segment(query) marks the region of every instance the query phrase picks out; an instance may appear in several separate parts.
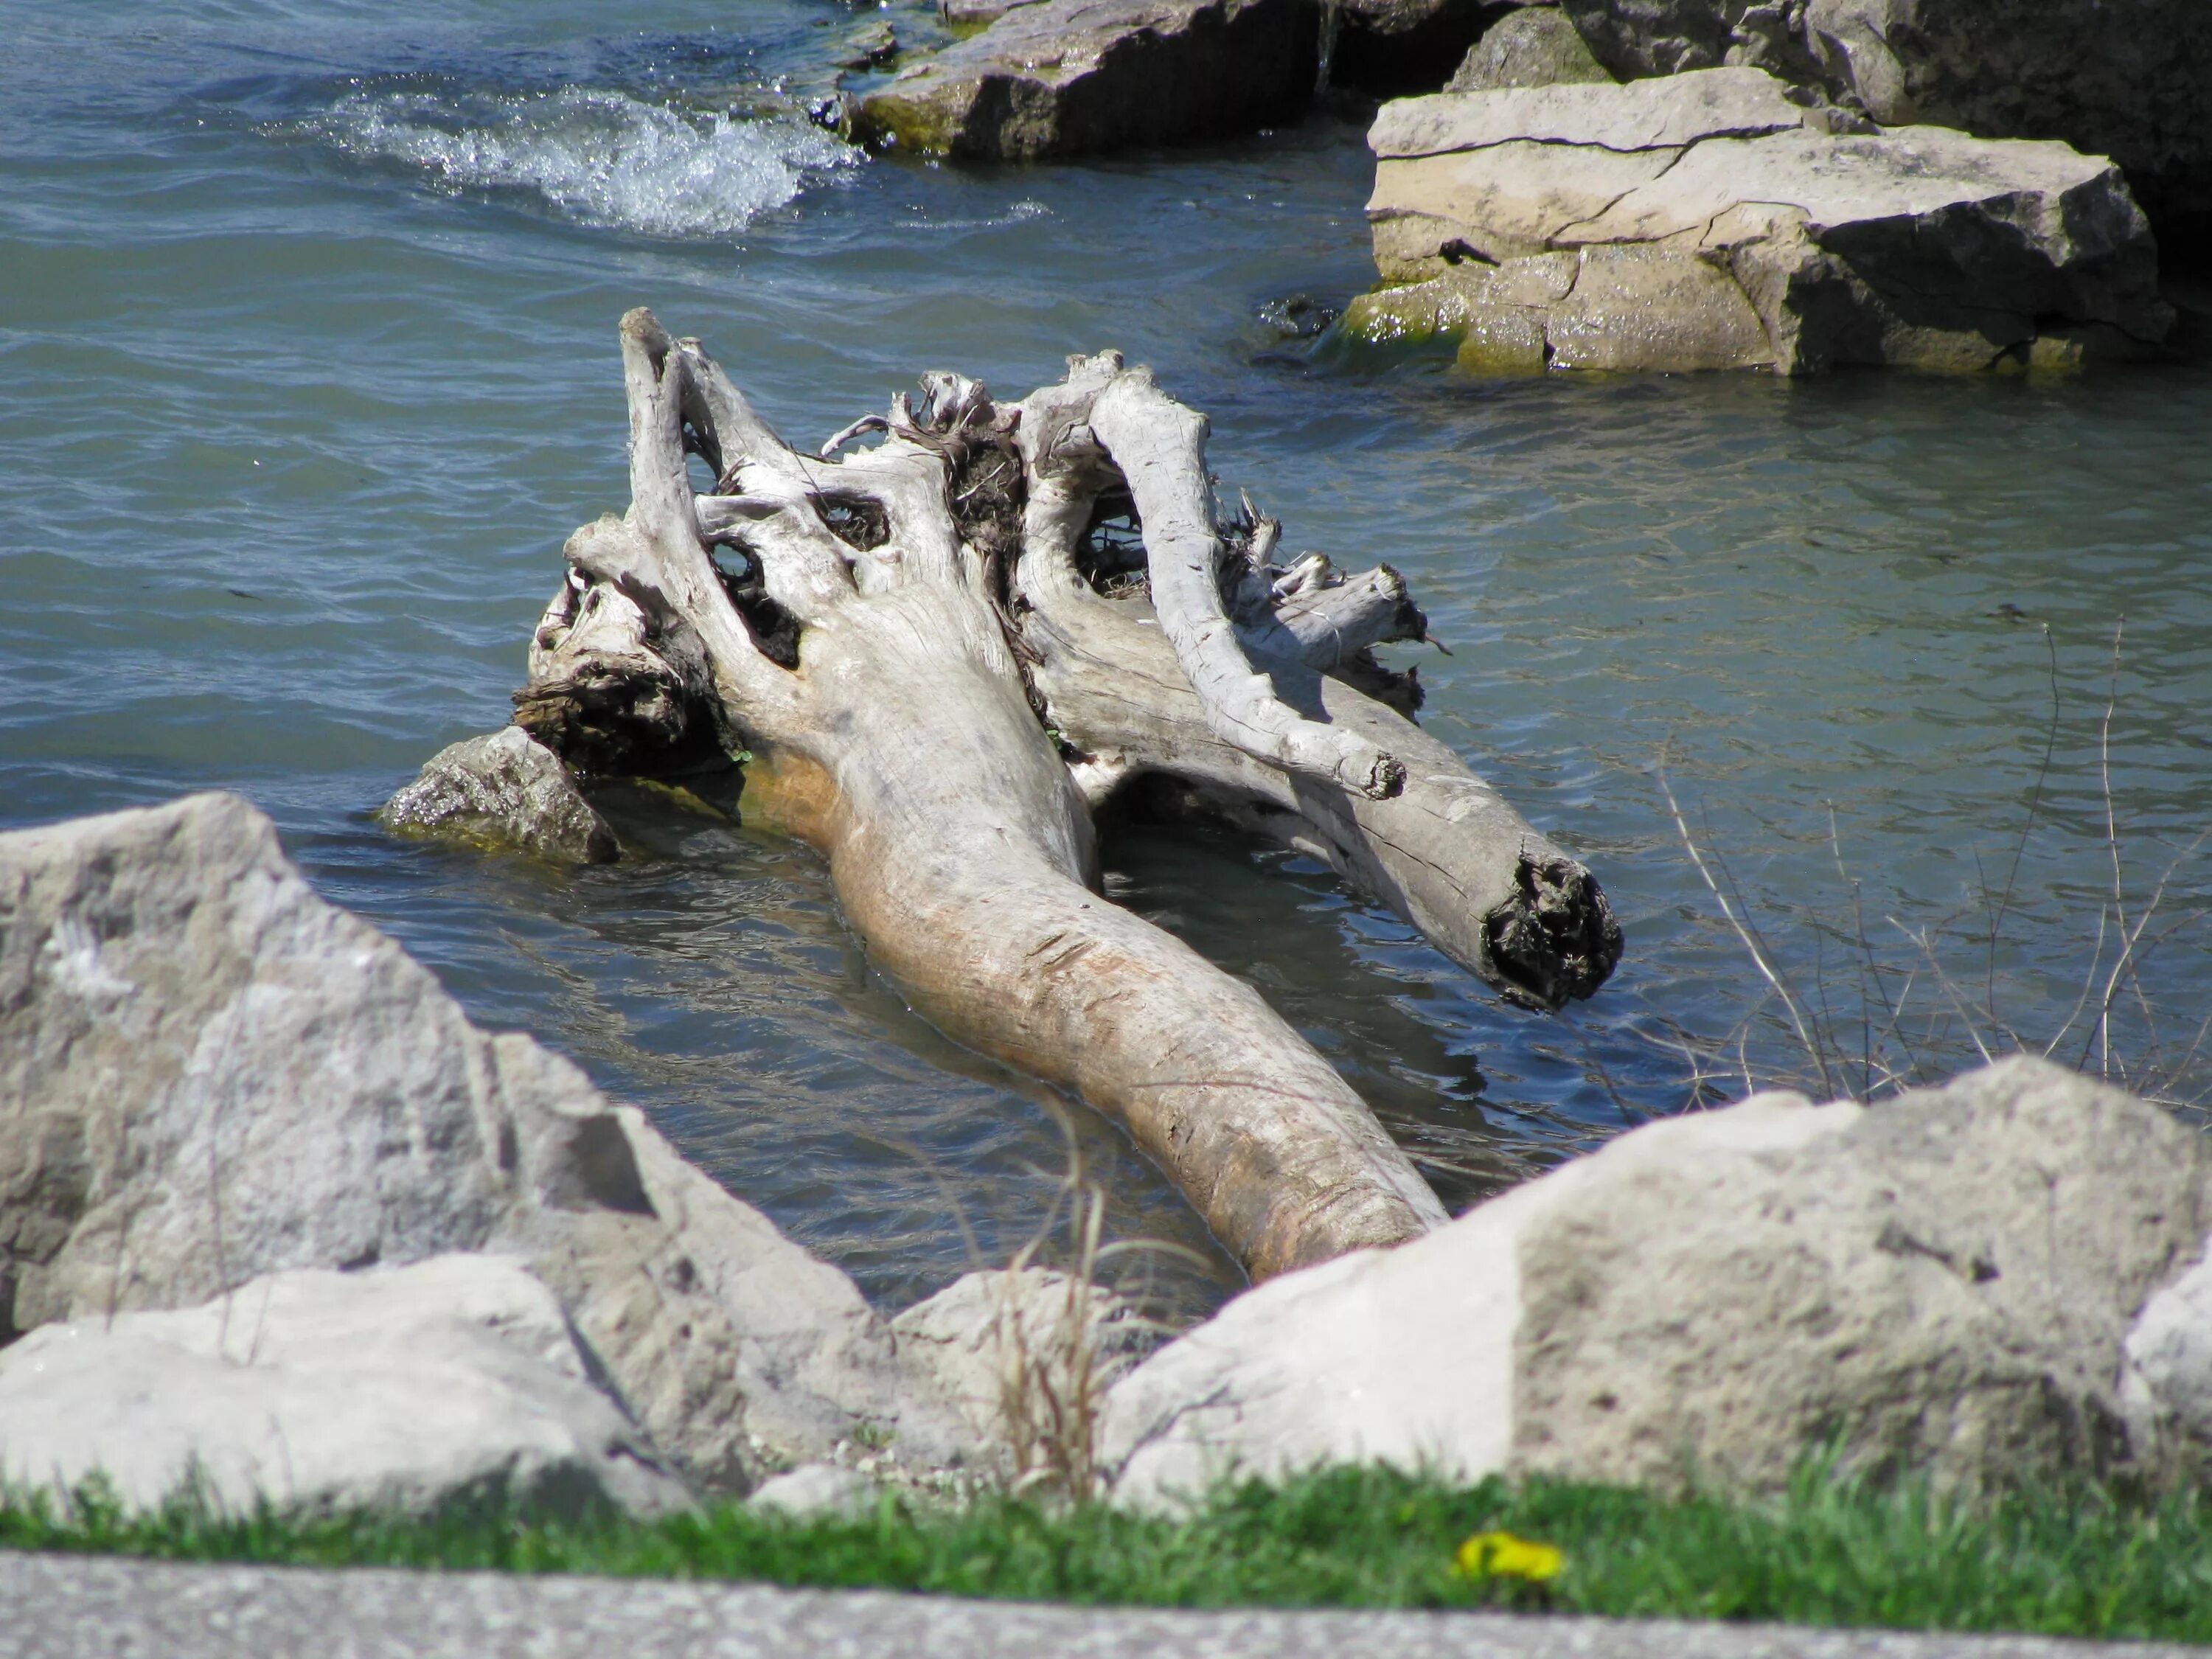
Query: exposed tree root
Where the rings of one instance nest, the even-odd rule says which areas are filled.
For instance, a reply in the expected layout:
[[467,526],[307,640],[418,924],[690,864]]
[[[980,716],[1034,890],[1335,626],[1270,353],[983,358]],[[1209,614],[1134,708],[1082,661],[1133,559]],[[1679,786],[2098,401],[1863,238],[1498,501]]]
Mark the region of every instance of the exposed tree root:
[[[1419,687],[1373,661],[1373,645],[1423,635],[1426,624],[1395,571],[1341,578],[1321,560],[1274,566],[1275,527],[1255,511],[1223,520],[1204,469],[1205,422],[1112,355],[1072,362],[1067,380],[1006,406],[968,378],[939,373],[808,456],[786,447],[695,341],[672,339],[641,310],[621,325],[631,424],[631,508],[570,538],[568,579],[538,629],[517,720],[581,771],[649,771],[691,759],[706,743],[747,752],[746,815],[801,836],[825,853],[842,903],[877,960],[948,1033],[1073,1091],[1122,1121],[1256,1277],[1418,1233],[1444,1219],[1438,1202],[1345,1082],[1249,988],[1097,893],[1092,807],[1134,778],[1166,776],[1211,810],[1312,852],[1404,913],[1453,956],[1518,999],[1549,1007],[1595,989],[1619,957],[1620,933],[1593,878],[1410,720],[1354,687],[1371,683],[1411,713]],[[691,454],[718,480],[709,494],[693,489]]]

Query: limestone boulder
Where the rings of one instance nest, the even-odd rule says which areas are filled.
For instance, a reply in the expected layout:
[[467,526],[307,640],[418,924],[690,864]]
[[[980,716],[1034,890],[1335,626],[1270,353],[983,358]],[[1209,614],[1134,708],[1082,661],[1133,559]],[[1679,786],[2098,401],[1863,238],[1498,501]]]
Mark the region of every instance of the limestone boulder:
[[1157,1503],[1235,1468],[1268,1474],[1340,1460],[1428,1466],[1462,1479],[1544,1470],[1581,1479],[1773,1490],[1812,1449],[1835,1446],[1847,1468],[1911,1471],[1955,1488],[2078,1472],[2174,1474],[2212,1421],[2212,1273],[2198,1265],[2212,1222],[2212,1164],[2201,1136],[2155,1107],[2041,1061],[2014,1058],[1954,1081],[1863,1107],[1777,1094],[1643,1127],[1395,1251],[1359,1253],[1260,1285],[1131,1372],[1109,1395],[1105,1444],[1123,1499]]
[[2136,1443],[2153,1449],[2150,1454],[2160,1466],[2203,1477],[2212,1469],[2212,1249],[2148,1300],[2130,1329],[2124,1346],[2120,1390],[2123,1411]]
[[850,117],[854,140],[879,148],[983,161],[1035,161],[1231,137],[1299,118],[1314,96],[1320,62],[1321,0],[1033,0],[1007,9],[976,34],[911,64],[883,85],[860,96]]
[[695,1485],[742,1491],[761,1466],[817,1456],[866,1424],[895,1434],[903,1456],[955,1462],[972,1446],[957,1413],[900,1361],[891,1334],[844,1274],[783,1238],[766,1218],[690,1166],[635,1110],[611,1106],[574,1066],[524,1036],[479,1032],[428,971],[371,926],[321,900],[285,858],[267,817],[236,796],[213,794],[0,836],[0,1346],[40,1324],[199,1305],[270,1273],[406,1264],[458,1250],[515,1255],[550,1289],[623,1408]]
[[131,1312],[43,1326],[0,1352],[0,1478],[18,1492],[48,1488],[64,1498],[96,1473],[130,1508],[151,1508],[196,1482],[199,1498],[231,1514],[251,1512],[258,1503],[319,1512],[372,1509],[422,1515],[453,1506],[516,1504],[566,1517],[611,1508],[648,1516],[690,1501],[636,1425],[592,1382],[591,1366],[552,1294],[514,1258],[462,1254],[353,1273],[301,1270],[259,1276],[195,1309]]
[[1754,5],[1748,0],[1560,0],[1561,10],[1611,76],[1622,80],[1668,76],[1744,62],[1747,56],[1770,48],[1767,11],[1797,16],[1802,26],[1802,3]]
[[1156,1329],[1126,1300],[1056,1271],[1032,1267],[970,1273],[892,1321],[902,1352],[911,1363],[927,1370],[981,1440],[1009,1447],[1030,1431],[1022,1419],[1036,1413],[1017,1397],[1024,1389],[1048,1391],[1058,1401],[1103,1401],[1106,1391],[1158,1343]]
[[418,777],[395,794],[379,816],[387,829],[521,850],[558,862],[579,864],[611,862],[621,850],[612,830],[586,799],[560,758],[516,726],[448,745],[424,765]]
[[1378,167],[1369,213],[1382,289],[1354,303],[1346,326],[1370,338],[1442,331],[1463,337],[1462,362],[1480,370],[1768,368],[1796,374],[1852,362],[1964,370],[2151,352],[2170,328],[2149,228],[2116,167],[2056,143],[1981,140],[1933,125],[1876,131],[1756,68],[1721,68],[1624,84],[1559,84],[1407,99],[1384,106],[1369,135]]
[[1603,83],[1613,78],[1599,63],[1565,13],[1553,5],[1522,9],[1495,24],[1468,52],[1443,90],[1455,93],[1548,86],[1561,83]]
[[2056,139],[2118,163],[2162,229],[2200,237],[2212,210],[2212,9],[2194,0],[1562,0],[1564,9],[1606,69],[1625,80],[1737,64],[1764,67],[1857,105],[1882,125],[1944,124],[1984,137]]

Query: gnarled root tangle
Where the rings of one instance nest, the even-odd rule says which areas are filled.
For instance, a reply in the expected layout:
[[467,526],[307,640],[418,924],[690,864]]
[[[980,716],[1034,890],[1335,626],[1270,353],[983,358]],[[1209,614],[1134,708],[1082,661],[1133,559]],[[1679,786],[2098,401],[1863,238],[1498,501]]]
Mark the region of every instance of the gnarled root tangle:
[[[1093,809],[1134,779],[1166,779],[1206,808],[1317,854],[1413,920],[1444,950],[1519,1000],[1548,1006],[1595,989],[1617,959],[1620,937],[1595,881],[1408,718],[1419,685],[1376,664],[1370,646],[1421,635],[1426,625],[1395,571],[1343,579],[1316,557],[1276,565],[1276,526],[1251,509],[1224,520],[1204,470],[1205,422],[1111,354],[1073,362],[1066,381],[999,405],[978,382],[942,373],[806,455],[778,438],[706,352],[636,310],[620,326],[630,420],[631,507],[571,537],[564,584],[536,632],[517,719],[580,772],[648,771],[695,755],[704,737],[747,752],[747,818],[800,836],[825,853],[842,903],[877,960],[949,1034],[1077,1093],[1124,1123],[1255,1278],[1423,1231],[1445,1219],[1438,1202],[1350,1088],[1253,990],[1097,893]],[[716,481],[695,489],[693,455]]]

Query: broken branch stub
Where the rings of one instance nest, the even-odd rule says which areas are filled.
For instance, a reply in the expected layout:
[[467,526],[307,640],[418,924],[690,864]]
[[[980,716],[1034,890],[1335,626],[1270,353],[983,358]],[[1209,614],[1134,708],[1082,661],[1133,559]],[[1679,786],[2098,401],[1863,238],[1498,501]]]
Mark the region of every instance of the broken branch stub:
[[[1335,782],[1370,799],[1386,799],[1403,789],[1405,764],[1357,732],[1306,719],[1279,699],[1266,675],[1256,669],[1224,608],[1219,577],[1224,556],[1204,462],[1206,419],[1158,391],[1147,370],[1119,374],[1093,400],[1088,422],[1097,442],[1124,477],[1143,527],[1153,607],[1210,730],[1232,747],[1283,769]],[[1261,651],[1272,651],[1278,630],[1284,635],[1282,655],[1300,656],[1297,638],[1271,617],[1261,616],[1249,627]]]
[[[1217,783],[1243,807],[1281,799],[1362,854],[1323,854],[1419,919],[1456,901],[1441,889],[1409,900],[1383,849],[1409,814],[1437,817],[1436,768],[1481,791],[1438,744],[1315,666],[1367,661],[1365,646],[1422,626],[1395,573],[1292,586],[1259,614],[1224,597],[1224,544],[1203,469],[1204,422],[1111,356],[1073,363],[1067,381],[1008,406],[961,375],[927,376],[920,407],[898,398],[885,419],[848,425],[817,456],[786,447],[702,349],[634,311],[621,326],[631,428],[631,507],[570,538],[568,580],[539,628],[519,711],[544,743],[584,770],[655,770],[708,731],[723,750],[747,750],[746,817],[803,837],[825,854],[842,904],[877,961],[949,1035],[1068,1089],[1124,1124],[1255,1277],[1419,1234],[1445,1219],[1442,1206],[1349,1085],[1249,987],[1097,894],[1091,796],[1142,768]],[[1066,617],[1124,625],[1079,568],[1093,511],[1104,494],[1133,504],[1161,627],[1125,626],[1152,650],[1068,651]],[[1544,986],[1539,1001],[1595,986],[1590,969],[1527,969],[1512,952],[1445,945],[1501,983]],[[1486,842],[1467,856],[1498,877],[1474,893],[1477,936],[1514,909],[1517,862]],[[1123,766],[1093,745],[1118,702],[1132,758]],[[693,491],[686,453],[704,456],[718,478],[712,494]],[[1483,798],[1545,858],[1557,853],[1487,793]]]

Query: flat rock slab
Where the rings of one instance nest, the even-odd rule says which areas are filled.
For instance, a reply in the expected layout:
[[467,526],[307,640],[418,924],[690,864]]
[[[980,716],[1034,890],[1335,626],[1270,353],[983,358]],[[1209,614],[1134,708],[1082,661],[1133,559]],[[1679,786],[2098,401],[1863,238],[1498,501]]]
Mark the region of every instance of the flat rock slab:
[[1708,137],[1753,136],[1800,128],[1806,111],[1788,99],[1786,84],[1758,70],[1739,70],[1661,78],[1625,88],[1608,82],[1569,83],[1405,99],[1384,105],[1370,131],[1369,147],[1382,160],[1401,160],[1475,150],[1514,141],[1635,151],[1680,148]]
[[62,1499],[96,1473],[132,1508],[153,1508],[193,1480],[203,1498],[228,1513],[250,1514],[259,1499],[317,1513],[374,1508],[427,1515],[452,1504],[520,1504],[568,1517],[609,1508],[650,1516],[690,1503],[637,1428],[590,1379],[590,1362],[549,1290],[515,1259],[462,1252],[400,1267],[350,1273],[304,1269],[262,1277],[204,1306],[43,1326],[0,1352],[0,1476],[18,1492],[51,1486]]
[[1382,289],[1355,303],[1346,325],[1370,337],[1443,331],[1464,337],[1466,365],[1480,370],[1770,368],[1796,374],[1851,362],[1960,369],[2148,352],[2166,334],[2172,314],[2157,296],[2156,252],[2146,222],[2113,165],[2056,143],[1984,140],[1933,125],[1879,130],[1803,96],[1763,70],[1737,66],[1617,85],[1588,82],[1435,95],[1386,104],[1370,133],[1378,171],[1368,211]]
[[758,1586],[482,1574],[186,1565],[123,1559],[0,1553],[0,1650],[13,1659],[487,1659],[488,1655],[562,1659],[2190,1659],[2204,1650],[2170,1644],[2089,1643],[2021,1636],[1972,1636],[1731,1624],[1406,1612],[1165,1611],[1056,1607],[879,1593],[803,1591]]
[[1004,11],[982,32],[902,71],[886,85],[861,97],[852,121],[855,140],[880,148],[984,161],[1030,161],[1231,137],[1299,117],[1312,99],[1319,69],[1321,9],[1317,0],[1034,0]]
[[1813,0],[1790,6],[1727,0],[1562,0],[1562,8],[1604,66],[1624,80],[1741,63],[1767,67],[1857,104],[1884,125],[1940,124],[1991,137],[2053,138],[2115,160],[2154,215],[2203,221],[2212,210],[2212,9],[2199,0],[2132,0],[2122,6],[2087,0]]

